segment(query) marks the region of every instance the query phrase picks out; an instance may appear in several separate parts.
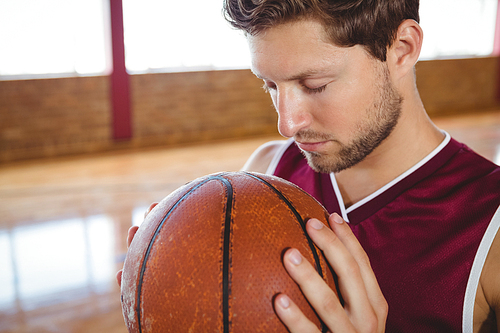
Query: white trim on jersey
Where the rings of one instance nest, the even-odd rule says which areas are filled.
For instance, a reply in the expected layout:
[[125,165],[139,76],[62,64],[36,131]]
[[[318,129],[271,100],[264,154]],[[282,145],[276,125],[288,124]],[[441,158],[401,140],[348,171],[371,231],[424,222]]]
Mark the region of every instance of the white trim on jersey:
[[480,278],[487,255],[500,227],[500,207],[499,207],[492,219],[483,237],[475,257],[466,288],[463,311],[463,321],[462,325],[464,333],[473,333],[473,318],[476,295],[476,293],[479,283]]
[[381,188],[365,198],[357,202],[345,210],[349,213],[373,199],[393,186],[414,172],[421,167],[439,153],[451,140],[451,136],[447,132],[443,131],[445,137],[441,144],[429,154],[425,157],[419,162],[411,168]]
[[451,140],[451,136],[446,132],[442,131],[445,137],[441,144],[429,154],[419,162],[411,168],[381,188],[370,195],[349,207],[346,208],[338,185],[334,173],[331,173],[330,176],[331,182],[337,198],[339,206],[342,212],[342,216],[346,222],[349,222],[348,213],[349,213],[373,199],[375,198],[390,188],[400,181],[408,176],[418,169],[430,160],[440,152]]
[[[331,183],[336,195],[343,219],[347,222],[349,222],[348,213],[368,202],[387,190],[397,183],[411,174],[437,155],[451,140],[451,136],[446,132],[442,131],[445,137],[441,144],[419,162],[401,175],[378,190],[360,201],[356,203],[348,208],[346,208],[338,185],[334,173],[330,174]],[[274,175],[274,173],[280,160],[285,152],[295,140],[289,139],[278,151],[273,158],[266,172],[266,174]]]
[[349,223],[349,220],[345,206],[341,192],[335,177],[334,173],[330,173],[330,177],[335,194],[338,201],[338,205],[339,205],[341,211],[342,217],[345,221]]

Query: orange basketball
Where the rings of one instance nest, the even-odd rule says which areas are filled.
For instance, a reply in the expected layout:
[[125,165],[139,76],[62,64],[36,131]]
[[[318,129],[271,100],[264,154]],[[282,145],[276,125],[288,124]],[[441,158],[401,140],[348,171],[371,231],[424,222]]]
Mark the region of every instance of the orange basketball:
[[180,188],[164,199],[150,212],[133,239],[124,264],[122,279],[122,306],[125,322],[130,332],[288,332],[274,312],[273,299],[278,293],[285,293],[291,297],[308,317],[321,328],[321,323],[296,284],[288,275],[282,263],[282,255],[288,247],[298,248],[305,258],[309,260],[332,289],[336,291],[334,276],[322,254],[305,233],[305,222],[313,216],[327,225],[328,213],[316,200],[294,185],[277,177],[251,173],[221,173],[202,177]]

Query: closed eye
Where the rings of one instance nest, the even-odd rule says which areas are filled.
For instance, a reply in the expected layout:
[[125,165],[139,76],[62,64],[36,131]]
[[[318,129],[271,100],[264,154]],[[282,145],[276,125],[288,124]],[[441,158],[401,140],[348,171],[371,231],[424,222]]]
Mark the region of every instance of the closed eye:
[[327,85],[322,86],[317,88],[310,88],[306,86],[304,86],[305,90],[309,93],[313,94],[317,93],[321,93],[322,92],[326,89]]
[[[326,83],[326,85],[316,88],[310,88],[305,85],[303,85],[303,86],[307,93],[313,94],[322,92],[326,89],[327,85]],[[276,90],[276,85],[272,83],[268,82],[264,82],[262,89],[263,88],[268,94],[271,90],[272,91]]]

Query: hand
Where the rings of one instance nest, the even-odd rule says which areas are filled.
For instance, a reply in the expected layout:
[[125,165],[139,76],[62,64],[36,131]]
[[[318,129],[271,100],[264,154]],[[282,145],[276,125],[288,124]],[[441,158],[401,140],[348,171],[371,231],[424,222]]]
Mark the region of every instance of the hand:
[[[290,275],[298,284],[306,297],[331,332],[384,332],[388,306],[369,263],[368,257],[349,227],[339,215],[333,213],[329,219],[331,230],[315,219],[309,220],[306,226],[307,231],[313,241],[323,252],[338,277],[339,283],[339,290],[345,302],[343,307],[336,295],[323,280],[309,262],[303,258],[299,251],[295,249],[288,250],[284,256],[284,265]],[[275,310],[282,321],[292,333],[305,332],[320,332],[321,330],[305,317],[297,306],[288,296],[281,294],[275,298]]]
[[[139,228],[138,226],[133,226],[128,230],[127,241],[127,248],[131,246],[130,245],[136,233]],[[123,268],[116,273],[116,277],[117,281],[119,287],[121,287],[121,283],[123,270]],[[151,210],[159,204],[157,203],[152,203],[144,215],[144,218],[148,215]]]

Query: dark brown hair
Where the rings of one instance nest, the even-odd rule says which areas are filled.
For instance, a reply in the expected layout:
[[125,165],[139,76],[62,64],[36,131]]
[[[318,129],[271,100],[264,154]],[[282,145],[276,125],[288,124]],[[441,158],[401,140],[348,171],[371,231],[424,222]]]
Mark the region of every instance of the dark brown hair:
[[339,46],[350,47],[358,44],[364,46],[372,56],[382,61],[386,61],[387,48],[391,46],[395,39],[399,25],[406,19],[412,19],[419,22],[419,0],[224,0],[224,15],[233,27],[242,30],[247,34],[256,35],[276,25],[302,19],[315,19],[323,23],[325,30],[335,44]]

